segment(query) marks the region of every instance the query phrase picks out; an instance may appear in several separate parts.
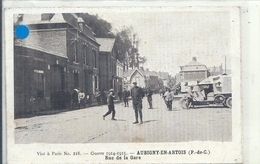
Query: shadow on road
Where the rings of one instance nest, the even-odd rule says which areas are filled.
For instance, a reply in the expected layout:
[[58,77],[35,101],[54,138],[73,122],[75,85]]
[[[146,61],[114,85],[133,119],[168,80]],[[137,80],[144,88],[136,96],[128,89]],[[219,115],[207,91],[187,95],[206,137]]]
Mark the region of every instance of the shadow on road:
[[226,108],[227,110],[227,107],[221,106],[216,106],[218,105],[214,106],[209,106],[207,105],[203,106],[199,106],[195,105],[195,108],[189,108],[191,109],[198,110],[196,109],[210,108]]
[[117,120],[113,120],[116,121],[127,121],[123,119],[115,119]]
[[146,120],[148,121],[144,121],[143,123],[147,123],[157,121],[159,120]]

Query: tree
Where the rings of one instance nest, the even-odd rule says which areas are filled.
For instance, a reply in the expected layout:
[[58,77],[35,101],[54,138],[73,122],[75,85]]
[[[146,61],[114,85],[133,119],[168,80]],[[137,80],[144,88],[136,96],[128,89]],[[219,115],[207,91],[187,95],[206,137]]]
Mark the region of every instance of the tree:
[[100,16],[96,15],[91,15],[87,13],[78,13],[77,15],[82,18],[87,25],[91,28],[94,33],[95,33],[96,37],[115,37],[111,32],[112,27],[110,23],[98,17]]
[[90,27],[97,37],[110,37],[115,38],[115,47],[117,58],[118,60],[124,64],[124,70],[128,69],[129,67],[132,68],[136,67],[139,68],[139,64],[145,63],[147,59],[145,57],[141,57],[139,53],[138,52],[138,47],[140,40],[137,35],[134,31],[133,27],[129,27],[123,26],[120,30],[116,30],[112,33],[112,27],[110,23],[102,19],[97,15],[91,15],[87,13],[77,13],[77,15],[83,19],[86,24]]

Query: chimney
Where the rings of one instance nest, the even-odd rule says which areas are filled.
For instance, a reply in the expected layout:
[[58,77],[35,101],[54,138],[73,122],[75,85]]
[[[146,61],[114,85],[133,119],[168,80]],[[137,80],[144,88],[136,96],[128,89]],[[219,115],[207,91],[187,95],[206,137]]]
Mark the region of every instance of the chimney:
[[194,57],[193,56],[192,61],[197,61],[197,59],[198,58]]

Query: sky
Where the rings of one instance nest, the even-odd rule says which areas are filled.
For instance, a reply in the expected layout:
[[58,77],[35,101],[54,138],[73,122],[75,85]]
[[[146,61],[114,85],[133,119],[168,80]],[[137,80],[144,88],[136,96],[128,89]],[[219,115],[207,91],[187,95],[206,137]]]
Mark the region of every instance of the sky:
[[94,14],[98,14],[99,17],[111,23],[114,29],[119,29],[125,26],[130,27],[131,25],[141,40],[139,46],[139,52],[141,56],[145,56],[147,60],[143,67],[150,70],[161,71],[166,71],[173,75],[174,75],[180,71],[179,67],[188,64],[192,59],[192,57],[196,57],[198,62],[204,64],[208,67],[215,66],[225,65],[225,55],[227,60],[227,69],[231,69],[230,44],[231,40],[230,35],[230,13],[226,10],[210,10],[203,8],[194,9],[180,8],[176,9],[172,8],[149,7],[145,8],[106,8],[101,10],[99,9],[89,9],[87,13]]

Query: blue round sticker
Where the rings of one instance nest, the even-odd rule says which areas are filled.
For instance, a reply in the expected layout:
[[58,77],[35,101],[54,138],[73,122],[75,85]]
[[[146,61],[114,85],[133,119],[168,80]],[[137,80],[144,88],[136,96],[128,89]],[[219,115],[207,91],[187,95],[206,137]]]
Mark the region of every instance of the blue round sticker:
[[29,33],[29,30],[27,26],[23,25],[20,25],[16,28],[15,33],[16,37],[20,39],[24,39],[28,37]]

